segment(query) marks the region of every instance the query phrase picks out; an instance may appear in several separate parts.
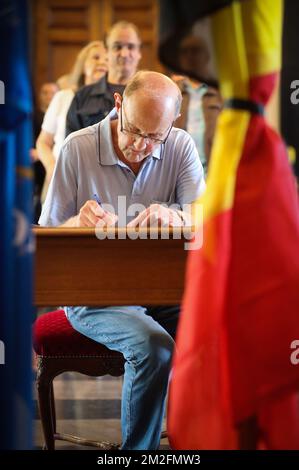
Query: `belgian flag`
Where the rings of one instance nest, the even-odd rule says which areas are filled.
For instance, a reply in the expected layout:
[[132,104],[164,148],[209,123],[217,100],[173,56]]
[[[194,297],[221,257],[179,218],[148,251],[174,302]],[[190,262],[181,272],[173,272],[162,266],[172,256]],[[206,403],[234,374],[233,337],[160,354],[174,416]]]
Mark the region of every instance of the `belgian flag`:
[[280,67],[282,2],[278,0],[248,0],[234,3],[213,14],[212,27],[221,91],[226,103],[218,121],[205,195],[196,203],[203,205],[204,218],[203,225],[203,248],[189,253],[182,313],[177,338],[177,345],[169,401],[168,428],[171,444],[174,449],[235,449],[239,447],[239,431],[244,423],[256,421],[257,446],[270,449],[299,449],[299,411],[298,404],[299,368],[291,360],[293,341],[299,339],[299,208],[295,180],[290,168],[285,147],[280,137],[267,123],[263,110],[273,91]]

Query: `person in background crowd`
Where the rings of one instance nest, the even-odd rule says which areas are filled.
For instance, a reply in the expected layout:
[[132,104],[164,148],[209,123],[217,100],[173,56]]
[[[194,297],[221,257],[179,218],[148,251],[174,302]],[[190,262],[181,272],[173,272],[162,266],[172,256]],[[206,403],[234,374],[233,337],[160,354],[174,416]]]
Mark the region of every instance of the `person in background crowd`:
[[[40,89],[36,100],[37,104],[34,110],[33,117],[33,122],[34,142],[35,142],[39,134],[45,113],[52,99],[59,89],[58,85],[54,82],[43,83]],[[36,148],[32,148],[30,153],[33,163],[34,182],[33,193],[33,203],[34,209],[33,220],[36,224],[41,211],[41,205],[40,200],[45,178],[45,169],[38,157],[38,153]]]
[[205,125],[202,107],[202,98],[207,89],[206,85],[188,77],[173,74],[171,77],[179,87],[181,91],[183,99],[180,115],[175,123],[176,126],[185,130],[191,135],[195,143],[203,167],[206,175],[207,169],[207,162],[204,147],[204,139]]
[[68,81],[70,88],[61,90],[56,94],[49,107],[44,117],[41,130],[37,139],[36,146],[39,160],[41,161],[46,171],[46,177],[42,197],[42,202],[45,198],[47,189],[52,176],[56,160],[65,137],[65,128],[67,112],[75,93],[80,87],[94,83],[104,76],[107,71],[107,65],[106,50],[102,41],[93,41],[88,44],[79,52],[71,73],[68,76]]
[[217,120],[220,113],[223,107],[223,100],[220,93],[217,89],[212,87],[208,87],[205,93],[202,98],[202,107],[204,120],[205,124],[204,135],[204,152],[206,159],[207,168],[209,167],[212,145],[216,128]]
[[54,82],[47,82],[42,85],[39,92],[38,99],[38,107],[37,111],[38,111],[43,115],[44,115],[52,99],[59,89],[58,85]]
[[209,59],[209,53],[207,45],[204,39],[191,33],[184,37],[179,47],[179,64],[185,75],[172,75],[171,77],[177,84],[182,92],[183,100],[181,110],[181,114],[174,125],[186,130],[193,138],[206,175],[207,171],[207,160],[204,149],[204,141],[205,125],[202,107],[202,98],[207,90],[207,85],[193,78],[195,73],[199,76],[206,76]]
[[96,123],[103,119],[111,110],[114,106],[114,92],[122,94],[126,84],[135,73],[141,58],[141,40],[139,31],[135,25],[126,21],[121,21],[114,24],[108,33],[105,41],[107,49],[108,67],[108,73],[95,84],[84,87],[76,93],[67,115],[66,135],[72,132]]

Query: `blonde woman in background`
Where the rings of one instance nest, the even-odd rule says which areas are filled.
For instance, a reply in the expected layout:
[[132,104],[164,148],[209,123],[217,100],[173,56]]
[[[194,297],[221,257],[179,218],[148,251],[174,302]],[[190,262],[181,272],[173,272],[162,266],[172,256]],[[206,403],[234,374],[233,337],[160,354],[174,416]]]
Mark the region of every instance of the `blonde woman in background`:
[[65,137],[66,114],[76,91],[82,86],[94,83],[103,77],[107,71],[107,65],[106,50],[102,41],[92,41],[79,52],[71,73],[67,77],[67,83],[69,87],[56,93],[48,108],[44,118],[41,131],[37,139],[36,145],[38,157],[45,167],[46,174],[42,197],[43,202],[54,170],[56,160]]

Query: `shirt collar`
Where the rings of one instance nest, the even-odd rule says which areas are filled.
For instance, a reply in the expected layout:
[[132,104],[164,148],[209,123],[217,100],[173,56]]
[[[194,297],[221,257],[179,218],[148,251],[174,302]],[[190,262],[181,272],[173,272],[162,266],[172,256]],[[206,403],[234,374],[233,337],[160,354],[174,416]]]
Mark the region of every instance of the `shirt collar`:
[[197,94],[200,96],[202,96],[206,91],[208,87],[207,86],[205,83],[201,83],[196,87],[195,88],[189,83],[191,82],[186,82],[186,91],[191,94],[195,95]]
[[153,156],[151,157],[161,160],[163,159],[163,155],[164,151],[163,153],[164,145],[166,144],[161,144],[155,148],[151,155]]
[[112,142],[112,138],[111,131],[110,121],[117,118],[117,113],[114,107],[107,116],[98,124],[100,127],[99,131],[100,133],[100,144],[99,161],[101,165],[116,165],[119,161],[114,149]]
[[[99,161],[101,165],[115,165],[120,163],[113,146],[112,139],[110,121],[116,119],[117,119],[117,113],[114,107],[110,112],[98,125],[100,128],[100,144]],[[157,146],[149,157],[152,157],[161,160],[163,159],[163,152],[165,144],[161,144]]]

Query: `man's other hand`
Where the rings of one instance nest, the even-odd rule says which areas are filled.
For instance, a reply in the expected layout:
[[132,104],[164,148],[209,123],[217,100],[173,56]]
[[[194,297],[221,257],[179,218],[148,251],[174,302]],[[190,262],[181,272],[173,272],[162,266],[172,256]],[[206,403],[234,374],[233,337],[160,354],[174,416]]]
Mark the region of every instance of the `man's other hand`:
[[176,211],[159,204],[153,204],[143,211],[134,219],[128,223],[127,227],[179,227],[185,225],[184,217],[182,216],[180,211]]

